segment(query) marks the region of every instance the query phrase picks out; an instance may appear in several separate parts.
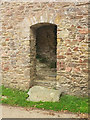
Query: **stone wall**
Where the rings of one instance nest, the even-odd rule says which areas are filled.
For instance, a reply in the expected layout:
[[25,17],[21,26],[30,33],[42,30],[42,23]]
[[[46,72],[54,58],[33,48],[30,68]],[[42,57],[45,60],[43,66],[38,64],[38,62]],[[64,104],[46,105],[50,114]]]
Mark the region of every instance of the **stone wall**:
[[57,79],[56,81],[57,85],[57,89],[64,89],[67,94],[76,95],[87,95],[88,93],[88,75],[89,71],[88,66],[88,33],[90,32],[88,29],[88,3],[86,2],[79,3],[67,2],[40,2],[42,3],[36,2],[5,2],[1,2],[0,8],[1,14],[0,22],[2,23],[2,29],[0,32],[2,37],[0,42],[2,46],[2,78],[2,83],[7,87],[11,87],[24,90],[28,89],[33,82],[35,74],[35,54],[36,56],[35,47],[35,41],[33,33],[32,26],[37,25],[39,29],[38,23],[47,23],[57,25]]

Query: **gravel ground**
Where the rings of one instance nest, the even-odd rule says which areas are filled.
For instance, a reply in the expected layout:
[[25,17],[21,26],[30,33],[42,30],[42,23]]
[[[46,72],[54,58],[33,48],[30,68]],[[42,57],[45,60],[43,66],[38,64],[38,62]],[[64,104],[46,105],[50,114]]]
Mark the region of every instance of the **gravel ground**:
[[6,105],[2,105],[1,107],[0,105],[0,109],[2,106],[2,118],[86,118],[89,116],[86,114],[76,114],[70,113],[66,111],[59,112],[55,112],[50,110],[44,110],[33,108],[29,108],[15,107],[10,106]]

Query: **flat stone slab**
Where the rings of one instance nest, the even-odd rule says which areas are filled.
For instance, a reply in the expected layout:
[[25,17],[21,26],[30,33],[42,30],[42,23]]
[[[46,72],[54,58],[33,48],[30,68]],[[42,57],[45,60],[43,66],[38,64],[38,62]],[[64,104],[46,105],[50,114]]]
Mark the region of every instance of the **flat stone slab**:
[[44,101],[42,102],[46,101],[49,101],[54,102],[59,101],[61,93],[63,93],[59,90],[56,90],[43,87],[39,86],[35,86],[31,88],[30,89],[28,93],[29,96],[27,100],[30,101],[39,102],[40,101]]

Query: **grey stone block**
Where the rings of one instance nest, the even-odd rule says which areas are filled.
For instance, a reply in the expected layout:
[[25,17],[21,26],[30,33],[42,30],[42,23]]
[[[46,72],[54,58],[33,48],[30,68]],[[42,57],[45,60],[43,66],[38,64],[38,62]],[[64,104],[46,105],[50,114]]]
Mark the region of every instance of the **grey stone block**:
[[49,101],[54,102],[59,101],[61,93],[63,93],[59,90],[56,90],[43,87],[39,86],[35,86],[31,88],[30,89],[28,93],[29,96],[27,100],[30,101],[38,102],[39,101]]

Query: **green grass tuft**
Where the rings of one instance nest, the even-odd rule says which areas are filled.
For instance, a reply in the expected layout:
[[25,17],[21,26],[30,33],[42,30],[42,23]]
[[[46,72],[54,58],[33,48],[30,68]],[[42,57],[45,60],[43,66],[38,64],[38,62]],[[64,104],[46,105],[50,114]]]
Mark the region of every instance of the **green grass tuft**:
[[[69,95],[65,95],[61,97],[59,102],[35,102],[25,100],[29,97],[28,96],[26,91],[21,91],[9,88],[4,88],[6,87],[2,86],[2,94],[3,96],[7,96],[7,99],[2,99],[2,103],[4,104],[8,104],[14,106],[12,105],[16,106],[29,107],[43,108],[49,110],[59,111],[63,110],[67,110],[71,112],[87,113],[88,113],[88,98],[82,97],[71,96]],[[90,114],[90,111],[89,112]]]

